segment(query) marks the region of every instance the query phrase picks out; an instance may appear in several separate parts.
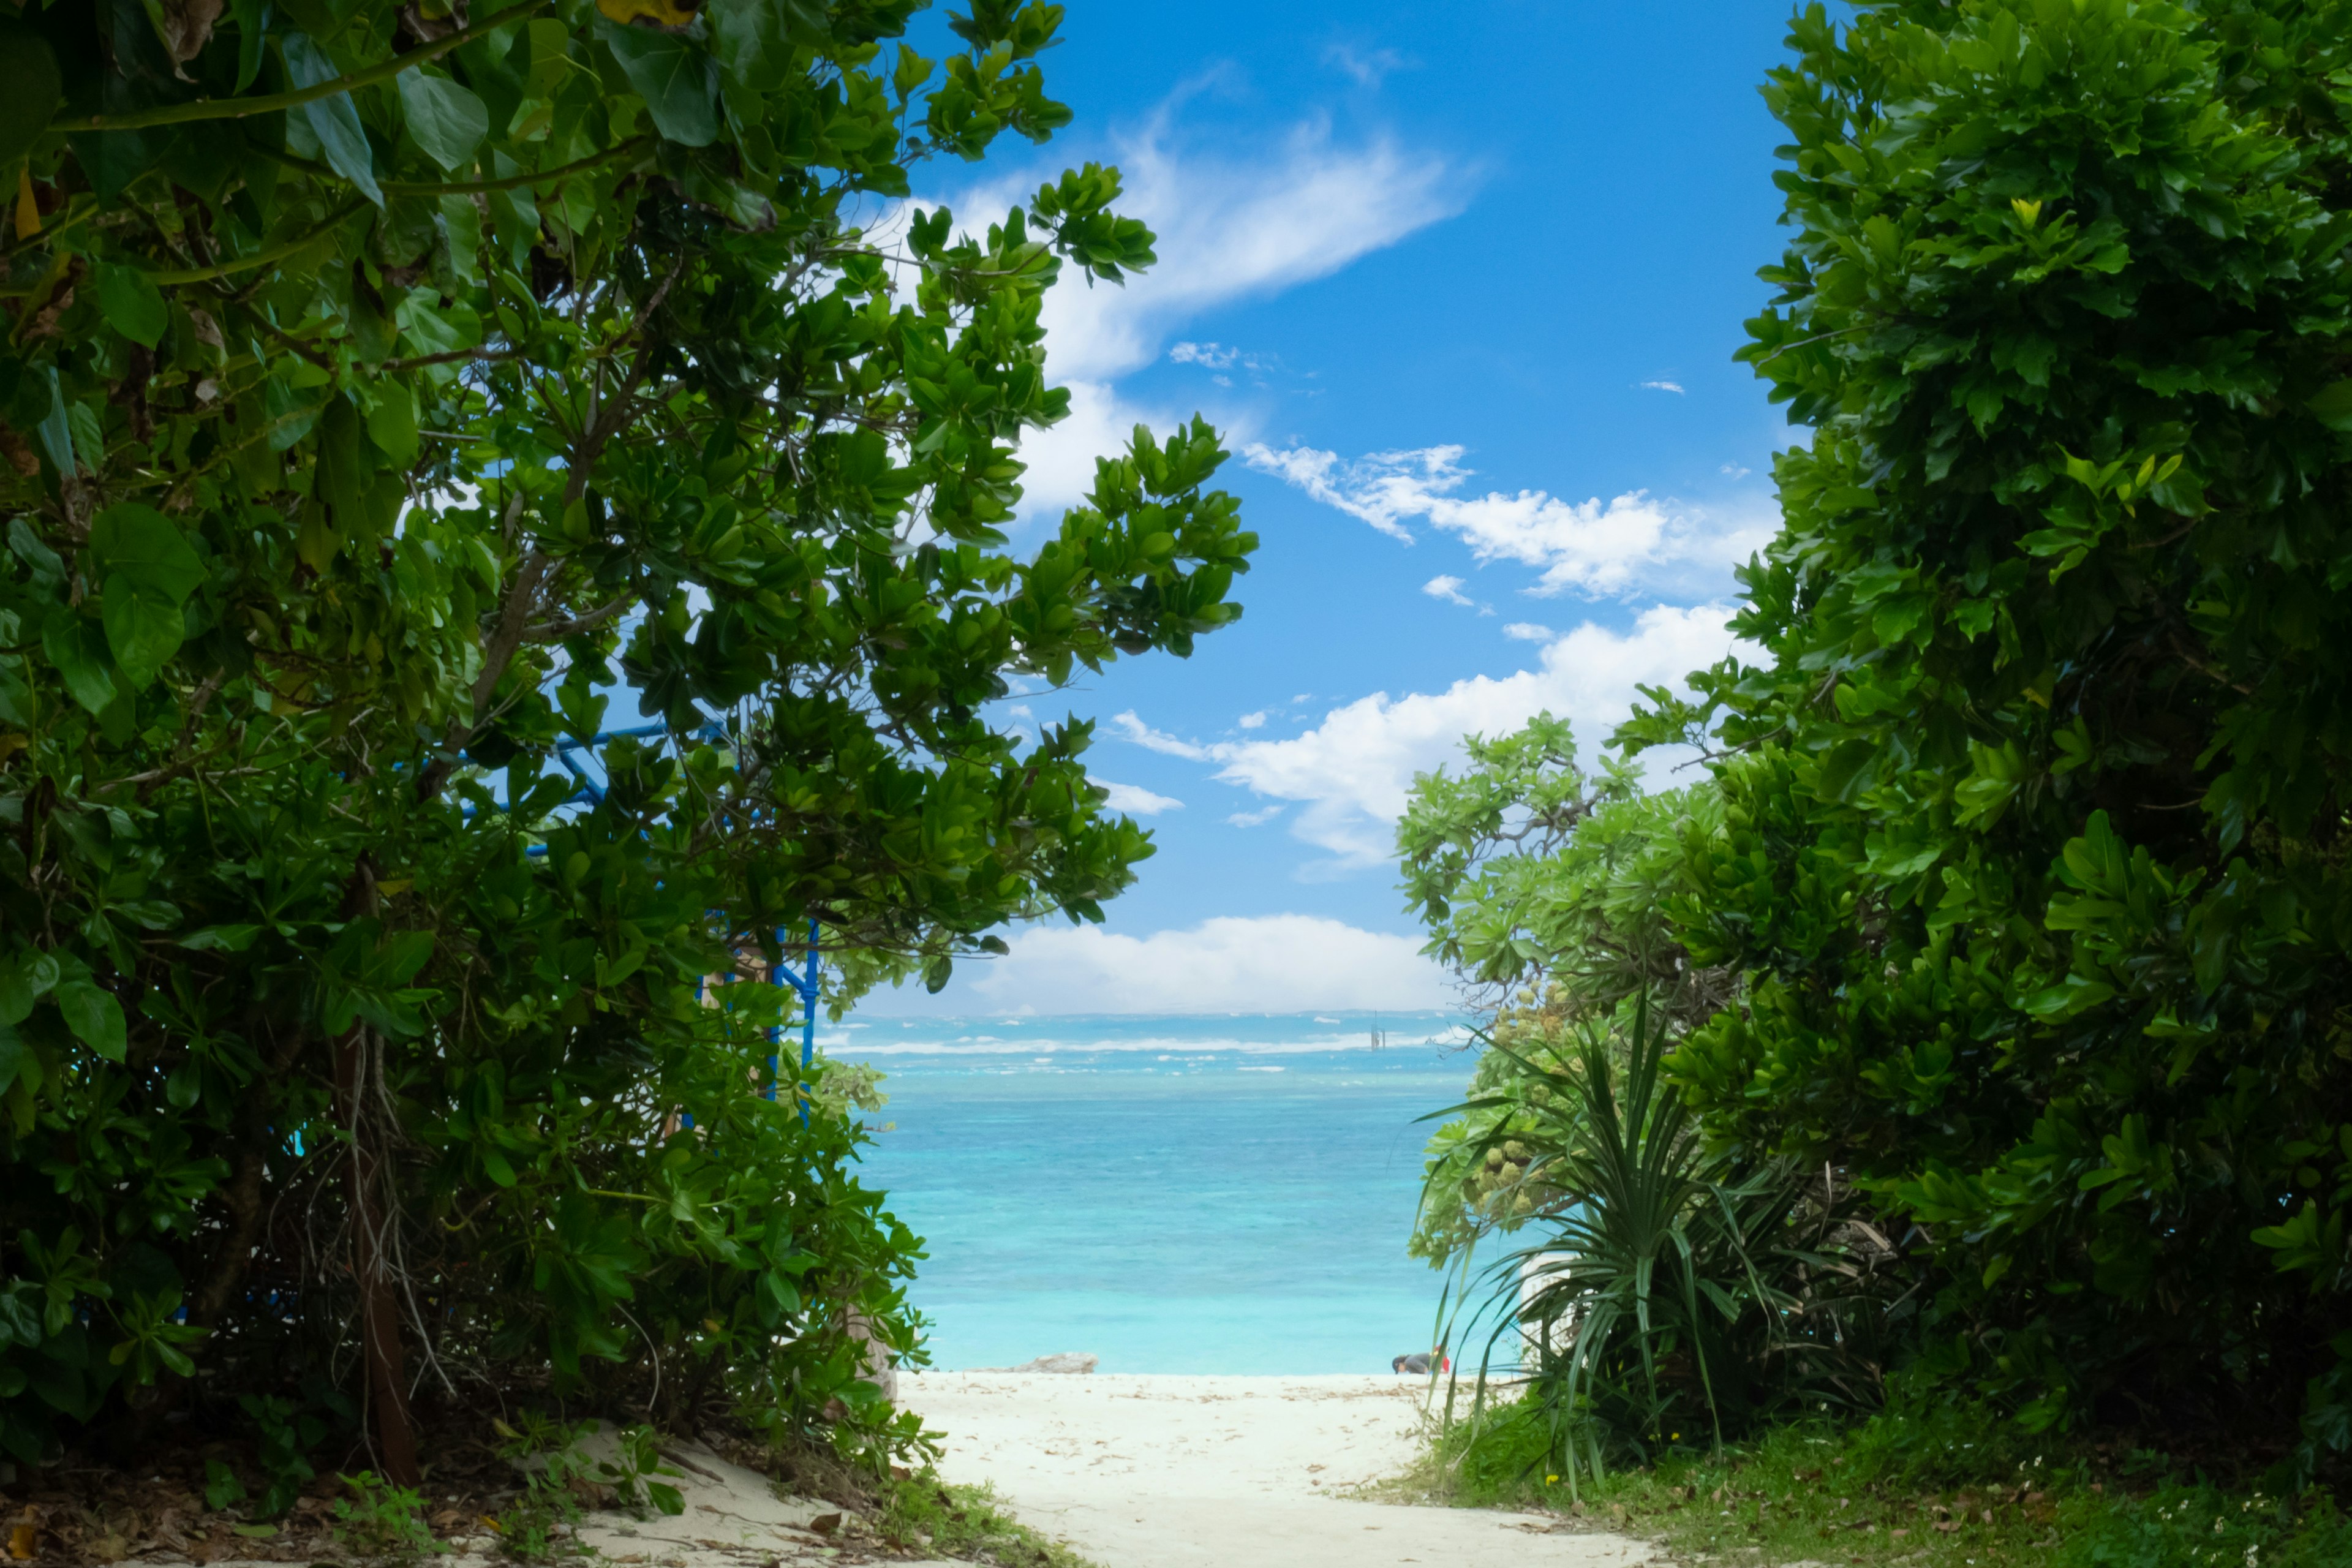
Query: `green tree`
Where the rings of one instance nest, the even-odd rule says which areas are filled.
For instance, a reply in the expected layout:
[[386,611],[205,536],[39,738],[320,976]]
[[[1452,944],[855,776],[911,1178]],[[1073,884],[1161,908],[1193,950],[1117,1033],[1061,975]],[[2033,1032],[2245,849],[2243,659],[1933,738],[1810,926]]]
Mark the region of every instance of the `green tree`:
[[1067,411],[1045,375],[1040,298],[1066,272],[1108,287],[1153,258],[1109,168],[1071,170],[977,233],[903,199],[925,160],[976,160],[1007,131],[1041,142],[1067,121],[1037,67],[1062,12],[1034,0],[975,0],[942,60],[897,42],[919,0],[0,0],[0,186],[16,194],[0,281],[11,315],[0,372],[0,1445],[26,1461],[79,1434],[133,1439],[174,1400],[299,1393],[356,1338],[385,1470],[405,1481],[410,1387],[544,1386],[654,1399],[678,1419],[721,1402],[778,1436],[910,1436],[872,1396],[868,1341],[914,1350],[903,1288],[918,1244],[852,1176],[851,1080],[770,1073],[777,988],[705,982],[792,960],[821,927],[836,1008],[874,982],[919,975],[935,987],[1009,919],[1098,914],[1150,846],[1085,773],[1083,723],[1025,740],[991,717],[1015,678],[1055,687],[1124,653],[1175,652],[1238,615],[1227,594],[1255,542],[1210,479],[1224,454],[1201,422],[1101,461],[1093,495],[1031,552],[1010,550],[1022,436]]
[[1541,1068],[1530,1075],[1520,1052],[1575,1052],[1588,1026],[1630,1028],[1636,1007],[1648,1006],[1655,1033],[1669,1040],[1709,1016],[1727,1000],[1728,972],[1697,970],[1682,949],[1668,907],[1680,887],[1683,835],[1710,832],[1719,813],[1711,784],[1644,795],[1637,769],[1605,755],[1597,775],[1580,768],[1570,726],[1546,711],[1509,736],[1465,738],[1463,764],[1416,776],[1396,834],[1406,907],[1432,934],[1422,951],[1459,977],[1473,1005],[1489,1014],[1486,1041],[1505,1048],[1477,1050],[1469,1089],[1474,1108],[1439,1126],[1429,1142],[1429,1189],[1409,1250],[1442,1268],[1494,1229],[1511,1229],[1557,1205],[1559,1190],[1528,1178],[1535,1142],[1509,1135],[1543,1121],[1551,1090]]
[[2352,6],[2255,0],[2183,6],[2111,0],[1907,0],[1863,5],[1846,26],[1804,9],[1766,98],[1791,137],[1780,184],[1794,237],[1745,354],[1811,437],[1776,462],[1786,526],[1747,579],[1738,630],[1768,656],[1702,675],[1696,704],[1658,698],[1625,734],[1637,744],[1715,732],[1723,828],[1691,843],[1680,939],[1696,961],[1739,974],[1738,1002],[1683,1041],[1674,1068],[1717,1138],[1845,1166],[1918,1227],[1939,1289],[1920,1370],[2007,1400],[2034,1426],[2094,1417],[2284,1429],[2303,1406],[2307,1461],[2352,1441],[2352,1261],[2343,1229],[2352,1195],[2352,878],[2346,869],[2352,564],[2347,90]]

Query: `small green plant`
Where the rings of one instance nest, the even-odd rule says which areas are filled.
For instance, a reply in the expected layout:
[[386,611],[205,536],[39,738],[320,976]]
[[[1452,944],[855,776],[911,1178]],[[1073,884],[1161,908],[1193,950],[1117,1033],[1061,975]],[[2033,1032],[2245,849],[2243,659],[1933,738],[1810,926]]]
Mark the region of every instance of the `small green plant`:
[[519,1415],[520,1428],[497,1421],[492,1425],[505,1441],[499,1454],[510,1461],[538,1461],[527,1466],[524,1489],[493,1521],[503,1550],[508,1556],[525,1563],[548,1563],[561,1556],[581,1554],[575,1533],[582,1510],[573,1483],[584,1480],[585,1461],[573,1444],[588,1427],[552,1421],[528,1411]]
[[885,1542],[898,1551],[919,1550],[930,1556],[992,1561],[1007,1568],[1092,1568],[1087,1560],[1015,1520],[987,1486],[948,1486],[928,1468],[909,1478],[894,1478],[885,1485],[876,1527]]
[[247,1500],[248,1494],[242,1481],[229,1466],[217,1459],[206,1460],[204,1494],[207,1507],[215,1512],[227,1511]]
[[415,1491],[389,1483],[371,1470],[340,1476],[352,1494],[335,1502],[333,1537],[347,1552],[366,1563],[387,1564],[407,1563],[446,1550],[433,1535],[423,1516],[423,1500]]
[[675,1516],[684,1511],[683,1497],[676,1487],[650,1479],[655,1476],[678,1477],[682,1472],[661,1463],[657,1449],[658,1436],[651,1426],[640,1425],[619,1430],[615,1458],[596,1461],[593,1480],[613,1489],[623,1505],[639,1510],[647,1506],[665,1515]]
[[238,1401],[258,1435],[258,1460],[267,1481],[255,1510],[264,1519],[275,1519],[286,1513],[316,1473],[307,1455],[326,1435],[326,1422],[318,1415],[299,1408],[293,1401],[280,1397],[247,1394]]

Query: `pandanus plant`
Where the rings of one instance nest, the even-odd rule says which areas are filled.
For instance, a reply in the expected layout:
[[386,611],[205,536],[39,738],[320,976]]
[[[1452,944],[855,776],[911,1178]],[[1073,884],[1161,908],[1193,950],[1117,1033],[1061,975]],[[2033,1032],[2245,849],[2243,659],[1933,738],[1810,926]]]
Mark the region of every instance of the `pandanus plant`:
[[[1494,1374],[1514,1367],[1525,1376],[1518,1418],[1539,1420],[1549,1437],[1543,1456],[1575,1489],[1580,1470],[1598,1479],[1612,1453],[1639,1457],[1705,1436],[1719,1447],[1727,1425],[1744,1426],[1750,1415],[1820,1369],[1788,1352],[1843,1347],[1832,1313],[1806,1324],[1805,1279],[1850,1273],[1842,1258],[1791,1246],[1790,1217],[1803,1197],[1803,1183],[1783,1163],[1751,1164],[1710,1148],[1662,1069],[1667,1043],[1638,1000],[1627,1022],[1591,1024],[1563,1046],[1527,1051],[1487,1039],[1487,1048],[1508,1055],[1522,1075],[1506,1089],[1436,1113],[1433,1119],[1472,1113],[1487,1131],[1473,1159],[1512,1144],[1519,1185],[1545,1194],[1539,1215],[1517,1227],[1520,1244],[1477,1269],[1467,1252],[1440,1309],[1441,1342],[1481,1345],[1468,1419],[1492,1419]],[[1423,1203],[1450,1201],[1432,1186]]]

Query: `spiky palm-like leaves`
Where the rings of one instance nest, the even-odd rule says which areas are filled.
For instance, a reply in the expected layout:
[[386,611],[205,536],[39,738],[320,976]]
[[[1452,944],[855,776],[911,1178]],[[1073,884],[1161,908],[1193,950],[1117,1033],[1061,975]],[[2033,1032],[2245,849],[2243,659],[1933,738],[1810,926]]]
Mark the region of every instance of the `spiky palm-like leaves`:
[[1493,1372],[1517,1364],[1551,1433],[1551,1458],[1574,1485],[1580,1471],[1598,1478],[1612,1458],[1707,1438],[1719,1446],[1727,1427],[1742,1428],[1765,1407],[1825,1392],[1814,1385],[1845,1343],[1832,1310],[1809,1314],[1808,1281],[1850,1271],[1837,1258],[1796,1246],[1790,1220],[1804,1199],[1803,1184],[1785,1167],[1744,1168],[1733,1156],[1710,1151],[1661,1068],[1667,1045],[1638,1004],[1628,1028],[1585,1027],[1569,1048],[1536,1056],[1489,1041],[1522,1069],[1512,1089],[1436,1114],[1486,1113],[1488,1146],[1518,1145],[1522,1182],[1549,1194],[1547,1214],[1521,1230],[1540,1233],[1474,1273],[1466,1256],[1442,1314],[1445,1342],[1481,1344],[1469,1418],[1485,1419]]

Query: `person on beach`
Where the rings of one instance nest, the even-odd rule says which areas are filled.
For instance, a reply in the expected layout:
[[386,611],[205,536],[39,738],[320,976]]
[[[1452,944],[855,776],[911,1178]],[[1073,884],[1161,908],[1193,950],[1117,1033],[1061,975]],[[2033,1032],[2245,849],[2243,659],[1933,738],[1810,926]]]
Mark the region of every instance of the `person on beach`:
[[1443,1345],[1429,1352],[1401,1355],[1392,1359],[1392,1371],[1400,1374],[1428,1375],[1433,1366],[1438,1370],[1450,1372],[1450,1359],[1444,1355]]

